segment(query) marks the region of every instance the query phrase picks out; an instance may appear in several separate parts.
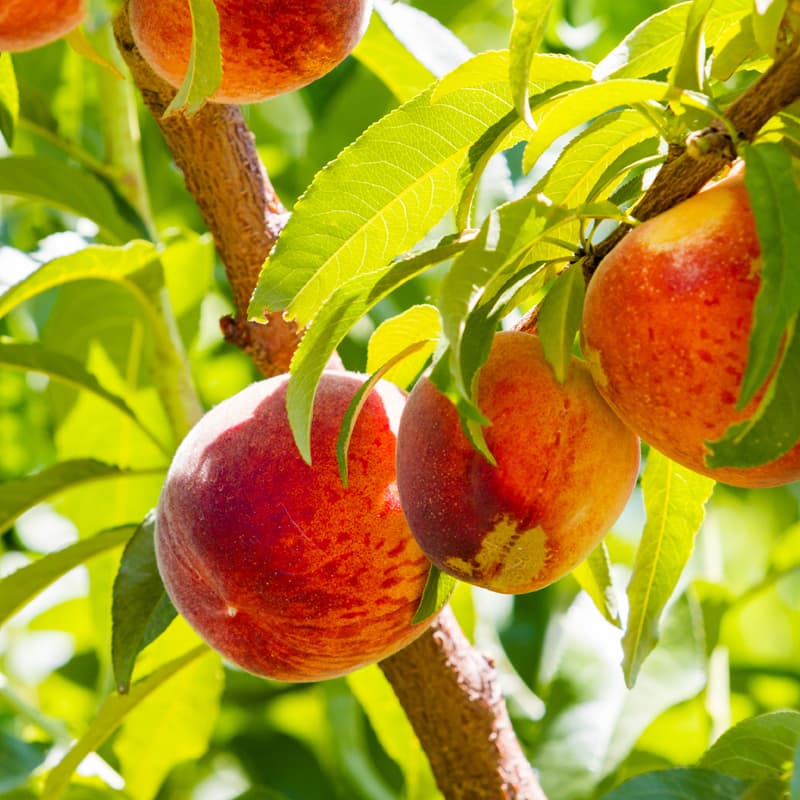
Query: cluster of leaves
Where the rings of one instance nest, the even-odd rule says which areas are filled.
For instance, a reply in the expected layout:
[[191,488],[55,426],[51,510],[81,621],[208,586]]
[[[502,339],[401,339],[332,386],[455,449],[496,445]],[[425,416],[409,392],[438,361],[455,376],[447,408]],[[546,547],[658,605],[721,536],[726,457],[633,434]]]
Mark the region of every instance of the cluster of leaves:
[[[355,354],[367,372],[408,387],[432,357],[432,378],[455,402],[478,447],[483,440],[471,389],[496,328],[540,300],[539,331],[556,373],[563,376],[579,322],[583,288],[579,255],[628,213],[671,143],[714,118],[770,64],[786,2],[696,1],[671,5],[640,23],[597,63],[564,53],[539,53],[543,42],[559,43],[553,20],[568,21],[556,3],[515,1],[509,49],[473,54],[448,28],[411,6],[378,1],[370,29],[355,53],[363,68],[334,103],[312,117],[309,151],[286,165],[285,154],[299,139],[280,117],[304,109],[285,99],[250,116],[279,187],[292,197],[331,156],[298,203],[253,295],[252,313],[281,308],[308,330],[293,362],[288,413],[306,455],[315,385],[333,349]],[[106,23],[92,41],[99,68],[57,47],[16,59],[0,54],[0,132],[14,151],[0,160],[0,194],[22,201],[8,206],[0,230],[17,252],[34,250],[43,233],[96,226],[59,246],[64,256],[28,258],[0,296],[2,375],[45,375],[53,451],[22,467],[0,466],[11,479],[0,488],[0,530],[24,531],[26,516],[55,498],[82,538],[17,570],[0,585],[0,622],[10,621],[9,641],[30,601],[81,564],[89,568],[92,591],[77,620],[36,622],[71,631],[99,663],[98,674],[73,681],[56,668],[39,688],[39,708],[7,682],[0,695],[13,714],[0,742],[3,789],[22,786],[51,750],[67,750],[45,779],[46,796],[123,796],[104,783],[76,783],[72,773],[96,751],[124,777],[126,796],[153,798],[176,763],[199,758],[209,745],[222,696],[221,662],[173,614],[155,570],[148,510],[153,506],[170,454],[203,408],[254,377],[241,359],[217,350],[214,316],[225,310],[225,290],[214,285],[212,242],[190,230],[199,224],[152,126],[143,125],[150,205],[127,187],[126,159],[136,148],[126,118],[125,91],[111,72]],[[687,798],[766,796],[790,788],[800,735],[797,713],[767,714],[733,728],[706,753],[706,739],[729,727],[728,694],[719,688],[719,659],[740,648],[745,697],[747,668],[761,651],[722,629],[744,630],[753,599],[770,594],[772,619],[792,620],[773,588],[800,566],[797,537],[798,497],[789,490],[760,494],[781,509],[750,519],[746,537],[766,530],[780,545],[754,558],[751,538],[729,557],[749,565],[737,584],[689,561],[714,484],[650,452],[640,484],[646,520],[634,509],[635,533],[614,537],[574,573],[610,626],[569,582],[516,602],[498,619],[497,600],[458,591],[453,602],[468,632],[503,655],[514,722],[548,792],[558,798],[635,797],[669,791]],[[372,668],[325,687],[287,692],[228,671],[228,712],[252,708],[250,698],[235,706],[229,695],[237,686],[264,700],[271,730],[301,745],[355,796],[429,798],[436,794],[424,757],[380,672]],[[778,379],[758,418],[721,442],[714,457],[728,463],[766,460],[797,441],[795,328],[800,296],[792,263],[800,203],[788,156],[800,142],[796,109],[786,109],[742,155],[766,257],[746,393],[757,389],[786,341]],[[196,103],[213,84],[217,59],[213,3],[192,0],[198,35],[193,74],[178,102]],[[748,515],[756,494],[717,491],[703,533],[713,543],[714,527]],[[368,128],[353,144],[352,110],[382,83]],[[687,721],[701,723],[683,751],[659,738]],[[789,703],[800,701],[800,678],[789,667],[800,643],[785,649]],[[627,612],[620,609],[613,565],[629,565]],[[737,717],[784,704],[764,690]],[[286,797],[312,797],[297,776],[279,786]],[[83,132],[73,97],[88,74]],[[51,63],[65,84],[50,105]],[[25,409],[41,400],[42,389],[25,385]],[[358,326],[375,321],[370,340],[359,347]],[[92,137],[106,139],[104,159],[91,155]],[[246,747],[217,748],[247,762]],[[695,766],[623,778],[678,763]],[[319,797],[343,791],[322,780]],[[32,725],[47,737],[36,741],[23,733]],[[472,14],[483,17],[487,4],[474,2]],[[125,153],[115,160],[110,139]]]

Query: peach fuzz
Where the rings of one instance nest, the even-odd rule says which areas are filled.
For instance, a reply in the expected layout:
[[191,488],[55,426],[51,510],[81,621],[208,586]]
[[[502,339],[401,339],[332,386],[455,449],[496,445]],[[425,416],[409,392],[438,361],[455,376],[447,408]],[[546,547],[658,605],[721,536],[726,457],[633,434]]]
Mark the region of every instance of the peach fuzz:
[[537,336],[518,332],[496,333],[489,358],[478,375],[477,404],[491,424],[484,428],[485,439],[497,465],[493,466],[473,447],[462,430],[455,406],[426,379],[419,381],[408,398],[398,434],[398,488],[409,525],[423,551],[441,569],[458,578],[502,593],[522,593],[542,588],[567,574],[597,545],[624,508],[638,475],[639,443],[598,394],[584,364],[573,357],[565,384],[558,384]]
[[47,44],[61,37],[82,22],[85,16],[84,0],[1,0],[0,5],[0,51],[24,51]]
[[587,288],[582,327],[583,350],[600,391],[630,427],[648,443],[682,465],[726,483],[744,487],[774,486],[800,479],[800,444],[770,463],[751,468],[706,467],[707,442],[719,439],[731,424],[751,417],[764,389],[748,407],[738,413],[735,408],[747,359],[754,301],[760,284],[760,247],[743,177],[737,173],[636,228],[603,260]]
[[383,381],[369,394],[354,429],[349,452],[349,489],[342,486],[335,453],[336,440],[346,407],[363,382],[363,377],[344,372],[325,372],[319,385],[311,433],[312,465],[304,463],[291,437],[285,405],[288,376],[279,376],[254,384],[211,410],[193,428],[177,450],[159,500],[156,522],[156,554],[165,587],[178,610],[207,642],[229,660],[251,673],[283,681],[308,681],[332,678],[393,654],[421,634],[431,620],[412,625],[431,566],[411,536],[400,507],[395,480],[395,434],[404,402],[403,392]]
[[[282,0],[214,0],[220,18],[220,47],[223,65],[223,81],[212,99],[224,103],[246,103],[255,102],[305,86],[321,77],[340,63],[357,44],[367,25],[371,8],[371,0],[305,0],[301,2],[286,2]],[[192,26],[188,0],[130,0],[130,23],[135,42],[144,57],[159,76],[177,88],[182,84],[189,62],[192,37]]]

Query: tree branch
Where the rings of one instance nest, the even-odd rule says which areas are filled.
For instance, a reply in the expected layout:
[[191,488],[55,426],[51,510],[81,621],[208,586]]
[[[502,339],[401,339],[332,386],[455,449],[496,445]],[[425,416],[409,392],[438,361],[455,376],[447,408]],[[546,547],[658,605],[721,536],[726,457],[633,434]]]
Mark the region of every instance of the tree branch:
[[[140,56],[131,35],[126,2],[115,17],[114,26],[119,47],[148,108],[157,122],[214,239],[233,291],[237,314],[221,321],[226,340],[248,352],[264,376],[285,372],[301,333],[278,313],[271,315],[266,326],[246,321],[247,306],[264,262],[287,218],[256,153],[254,139],[237,107],[209,104],[189,119],[181,114],[162,117],[176,91],[155,75]],[[381,664],[427,753],[439,787],[447,800],[547,800],[514,735],[493,665],[470,646],[448,608],[422,637]]]

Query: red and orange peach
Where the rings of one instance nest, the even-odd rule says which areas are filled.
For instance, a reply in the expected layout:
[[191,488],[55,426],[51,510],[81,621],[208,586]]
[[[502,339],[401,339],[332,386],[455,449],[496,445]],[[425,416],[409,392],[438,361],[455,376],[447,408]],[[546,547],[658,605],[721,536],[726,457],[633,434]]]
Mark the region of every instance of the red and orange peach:
[[67,33],[81,22],[85,15],[84,0],[3,0],[0,4],[0,51],[22,51],[32,49],[54,41]]
[[412,625],[431,566],[414,541],[403,516],[395,482],[396,431],[405,397],[394,385],[382,382],[370,393],[357,420],[350,443],[348,489],[341,482],[334,446],[347,405],[363,383],[363,377],[344,372],[325,372],[318,387],[311,436],[312,465],[303,460],[294,444],[285,409],[288,375],[256,383],[214,408],[193,428],[177,450],[159,500],[156,524],[156,549],[159,568],[167,590],[177,609],[207,642],[235,664],[255,674],[287,681],[312,681],[337,676],[395,653],[423,632],[430,621]]
[[639,441],[621,422],[597,392],[585,365],[573,357],[565,383],[560,385],[546,359],[538,337],[517,331],[496,334],[489,358],[477,377],[477,405],[491,423],[485,428],[485,441],[496,462],[494,466],[472,446],[462,429],[455,407],[427,378],[419,381],[409,396],[398,433],[398,485],[405,515],[421,548],[438,567],[455,577],[499,592],[520,593],[542,588],[568,573],[601,541],[624,507],[636,481],[639,462]]

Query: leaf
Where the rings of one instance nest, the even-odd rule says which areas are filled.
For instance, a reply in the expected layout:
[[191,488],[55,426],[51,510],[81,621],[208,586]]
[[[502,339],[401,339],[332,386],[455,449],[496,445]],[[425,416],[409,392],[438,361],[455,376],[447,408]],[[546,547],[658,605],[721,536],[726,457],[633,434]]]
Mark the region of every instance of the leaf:
[[422,341],[413,343],[392,357],[364,382],[349,403],[344,415],[337,439],[337,461],[343,486],[348,487],[348,454],[351,437],[358,417],[368,396],[386,372],[409,355],[425,347],[426,342]]
[[189,0],[193,33],[190,56],[186,74],[179,90],[165,111],[163,116],[169,116],[179,111],[184,111],[188,117],[197,112],[218,89],[222,81],[223,67],[220,49],[219,26],[219,15],[214,0]]
[[594,549],[586,559],[573,569],[572,574],[580,586],[589,596],[605,619],[616,627],[621,628],[621,622],[616,591],[613,581],[609,554],[605,544],[602,543]]
[[761,246],[762,269],[760,287],[754,304],[752,329],[750,333],[748,359],[737,404],[738,409],[744,408],[763,384],[774,367],[788,324],[800,311],[800,271],[796,267],[796,255],[800,250],[800,229],[796,222],[800,214],[800,191],[792,179],[791,158],[787,150],[779,144],[770,141],[742,148],[746,166],[744,178]]
[[789,788],[790,790],[790,795],[789,800],[800,800],[800,743],[795,749]]
[[[594,80],[604,80],[608,78],[632,78],[648,76],[673,66],[680,54],[684,39],[691,2],[684,2],[672,6],[651,16],[638,25],[596,67],[593,74]],[[752,11],[752,0],[716,0],[708,14],[706,26],[706,40],[711,47],[723,33]]]
[[728,466],[743,467],[754,467],[774,460],[790,450],[800,439],[800,398],[796,390],[800,383],[800,327],[795,320],[792,324],[783,356],[770,386],[755,415],[749,420],[730,426],[722,438],[714,442],[707,442],[711,452],[705,458],[706,464],[711,468]]
[[592,122],[563,148],[556,162],[538,182],[533,191],[545,195],[556,204],[572,207],[584,201],[609,168],[628,153],[636,153],[635,147],[654,136],[655,129],[646,117],[635,109],[626,109],[621,111],[607,113]]
[[407,348],[411,342],[426,341],[426,345],[409,354],[382,376],[405,390],[411,385],[433,352],[441,332],[442,324],[438,309],[433,305],[420,304],[409,308],[397,315],[382,322],[373,333],[369,340],[367,352],[367,373],[374,373],[399,353]]
[[[132,420],[140,429],[167,457],[172,453],[139,418],[122,398],[104,389],[93,375],[84,369],[82,364],[69,356],[48,349],[37,343],[18,343],[0,336],[0,368],[17,369],[42,373],[52,379],[78,389],[88,391],[104,399]],[[2,529],[2,520],[0,516],[0,529]]]
[[413,620],[412,624],[420,623],[442,610],[449,600],[459,582],[453,577],[431,564],[425,587]]
[[310,429],[314,397],[318,381],[331,355],[355,323],[393,290],[439,261],[445,260],[466,247],[466,242],[453,240],[418,256],[400,260],[381,270],[354,278],[337,289],[318,313],[305,333],[292,359],[291,376],[287,390],[287,414],[298,448],[306,461],[310,461]]
[[535,125],[529,107],[529,79],[532,63],[544,37],[547,22],[554,0],[513,0],[513,19],[509,49],[509,79],[515,108],[520,117],[528,125],[535,130]]
[[[248,312],[252,318],[262,318],[265,309],[287,309],[290,317],[304,325],[313,319],[337,287],[358,276],[380,268],[416,244],[454,203],[458,195],[458,176],[474,144],[512,111],[510,96],[494,83],[453,90],[434,102],[434,86],[372,125],[359,139],[317,175],[304,196],[298,202],[262,272]],[[573,59],[552,56],[534,61],[540,86],[563,83],[562,75],[579,69]],[[472,62],[485,63],[479,55],[451,74],[470,73]],[[580,64],[583,74],[589,69]]]
[[580,326],[585,288],[585,283],[582,268],[582,261],[577,261],[559,275],[540,306],[538,321],[538,333],[547,361],[552,367],[559,383],[563,383],[566,379],[576,335]]
[[3,483],[0,487],[0,531],[6,530],[20,514],[37,504],[60,492],[94,481],[133,476],[157,474],[162,470],[128,470],[92,459],[75,459],[56,464],[33,475]]
[[123,693],[128,691],[136,658],[141,651],[163,633],[175,617],[177,613],[166,593],[156,563],[154,539],[155,515],[151,514],[143,521],[126,545],[114,583],[112,611],[112,659],[117,691]]
[[401,102],[407,101],[430,85],[434,80],[449,72],[471,57],[470,51],[450,30],[434,18],[420,10],[408,5],[376,0],[369,27],[352,54],[378,76]]
[[714,0],[693,0],[688,12],[684,39],[682,43],[679,55],[669,72],[668,80],[671,87],[681,90],[703,91],[706,82],[704,73],[705,63],[705,51],[704,28],[706,19]]
[[406,800],[441,800],[441,795],[437,789],[426,755],[411,725],[390,684],[377,665],[373,665],[346,676],[347,684],[365,713],[374,732],[383,748],[399,767],[405,779],[405,790],[401,796]]
[[697,763],[699,767],[718,771],[744,780],[781,779],[785,777],[786,765],[793,762],[795,751],[800,743],[800,713],[796,711],[775,711],[742,721],[721,735]]
[[724,43],[719,43],[715,49],[711,66],[711,78],[714,80],[727,81],[743,63],[757,54],[758,48],[753,31],[752,16],[747,16],[742,19],[735,31]]
[[82,25],[68,32],[64,38],[68,45],[79,55],[106,70],[117,79],[124,81],[126,77],[110,59],[101,55],[88,38]]
[[14,135],[19,115],[19,94],[13,65],[10,53],[0,53],[0,132],[9,148],[13,145]]
[[44,156],[10,156],[0,159],[0,193],[29,199],[88,218],[96,223],[105,237],[113,243],[121,244],[134,239],[149,239],[147,229],[133,208],[115,189],[95,174],[64,161]]
[[644,800],[648,798],[655,800],[740,800],[745,800],[747,787],[743,781],[732,777],[708,770],[693,768],[675,768],[641,774],[627,780],[610,792],[602,796],[601,800]]
[[81,540],[61,550],[48,554],[8,575],[0,583],[0,625],[4,624],[11,616],[57,579],[79,565],[94,557],[120,546],[127,541],[135,529],[134,525],[127,525],[101,532],[92,537]]
[[788,0],[754,0],[754,12],[751,18],[754,38],[762,52],[771,57],[775,57],[780,27],[788,5]]
[[643,663],[658,641],[659,620],[692,551],[695,537],[704,517],[704,507],[713,489],[714,481],[673,462],[651,447],[642,478],[642,487],[647,518],[627,591],[630,609],[623,642],[624,659],[623,668],[627,685],[633,686]]
[[[20,282],[16,283],[0,295],[0,318],[25,301],[45,291],[72,281],[90,278],[96,278],[121,282],[136,272],[145,268],[157,261],[157,251],[150,242],[137,241],[120,247],[94,245],[67,256],[54,259],[42,265]],[[4,160],[0,159],[0,171]]]
[[43,795],[50,800],[58,800],[67,788],[72,775],[86,756],[98,749],[139,705],[152,695],[164,698],[169,695],[162,695],[161,691],[169,687],[171,679],[200,658],[219,657],[205,645],[201,645],[168,662],[135,684],[129,693],[124,695],[113,694],[107,698],[97,713],[89,728],[48,775],[45,781]]
[[11,735],[5,731],[0,730],[0,792],[6,793],[19,786],[23,785],[38,766],[45,760],[47,753],[47,746],[39,742],[29,742]]
[[155,796],[168,773],[177,765],[186,761],[196,761],[207,752],[210,738],[216,726],[224,680],[221,659],[217,657],[199,659],[187,666],[169,681],[169,690],[149,695],[128,717],[112,745],[119,760],[127,794],[140,800],[150,800]]
[[669,88],[667,84],[659,81],[632,79],[610,79],[603,82],[579,87],[558,95],[532,111],[537,127],[537,134],[528,143],[523,158],[523,171],[528,172],[551,144],[560,136],[600,115],[621,107],[628,107],[647,101],[662,101],[668,96]]

